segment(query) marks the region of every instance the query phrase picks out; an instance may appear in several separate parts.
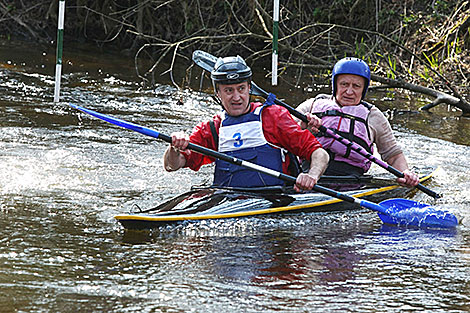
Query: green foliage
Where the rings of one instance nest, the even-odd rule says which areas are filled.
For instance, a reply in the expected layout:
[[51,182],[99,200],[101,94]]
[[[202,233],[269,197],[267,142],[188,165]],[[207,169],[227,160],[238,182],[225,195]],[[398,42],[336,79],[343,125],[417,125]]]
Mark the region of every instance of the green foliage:
[[447,13],[451,10],[449,5],[449,1],[438,0],[434,2],[434,7],[435,5],[436,11]]
[[453,54],[457,55],[461,54],[463,49],[462,48],[459,37],[457,37],[455,41],[447,42],[447,56],[452,56]]
[[380,60],[377,59],[375,62],[376,63],[373,63],[371,57],[369,57],[367,62],[369,65],[372,72],[378,71],[376,70],[378,69],[380,64]]
[[418,72],[418,76],[422,78],[424,80],[430,82],[434,81],[433,80],[430,74],[430,70],[426,67],[425,66],[422,72]]
[[423,53],[423,54],[427,61],[430,66],[434,69],[438,71],[442,74],[443,74],[443,70],[441,64],[442,64],[440,61],[438,56],[436,55],[432,55],[429,57],[425,54],[427,53]]
[[438,68],[438,58],[436,56],[432,55],[429,58],[426,53],[423,53],[423,55],[426,59],[431,67],[434,68]]
[[[397,70],[397,64],[396,59],[389,55],[386,57],[383,55],[379,53],[376,53],[377,56],[382,59],[386,59],[385,60],[389,68],[386,73],[387,74],[387,78],[395,79]],[[375,66],[379,68],[380,60],[377,60]]]
[[185,29],[186,33],[190,33],[192,32],[194,27],[193,28],[193,24],[191,20],[188,20],[185,24]]
[[315,7],[313,11],[312,17],[316,20],[317,18],[322,16],[323,15],[324,15],[323,11],[320,8],[316,7]]
[[387,73],[387,77],[393,79],[395,79],[396,75],[396,59],[391,57],[389,54],[387,58],[388,62],[388,65],[390,69]]
[[362,59],[366,54],[366,46],[364,42],[364,37],[361,37],[360,43],[356,41],[355,46],[355,56]]
[[402,19],[403,23],[407,24],[416,22],[419,18],[419,17],[413,14],[409,14],[411,15],[402,15],[403,17]]

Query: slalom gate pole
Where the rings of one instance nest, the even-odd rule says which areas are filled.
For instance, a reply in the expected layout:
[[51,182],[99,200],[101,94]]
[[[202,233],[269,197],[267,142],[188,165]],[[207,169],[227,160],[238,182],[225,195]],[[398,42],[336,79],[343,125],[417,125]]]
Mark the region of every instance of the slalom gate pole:
[[275,86],[277,85],[278,63],[278,39],[279,17],[279,0],[274,0],[273,19],[273,33],[272,54],[272,85]]
[[65,0],[59,0],[59,10],[58,21],[57,38],[56,61],[55,81],[54,98],[55,103],[59,102],[60,90],[61,79],[62,65],[63,39],[64,24],[65,6]]

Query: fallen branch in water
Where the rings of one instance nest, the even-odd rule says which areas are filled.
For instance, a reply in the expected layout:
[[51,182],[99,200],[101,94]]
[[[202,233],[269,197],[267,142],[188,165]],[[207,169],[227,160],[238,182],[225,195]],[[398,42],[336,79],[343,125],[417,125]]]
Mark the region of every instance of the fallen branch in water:
[[422,110],[428,110],[442,103],[448,104],[458,108],[462,111],[464,116],[470,115],[470,106],[468,102],[460,100],[461,99],[440,91],[426,87],[388,78],[382,77],[377,75],[371,74],[371,79],[387,85],[387,87],[400,88],[405,89],[434,97],[435,97],[433,102],[424,106],[419,109]]

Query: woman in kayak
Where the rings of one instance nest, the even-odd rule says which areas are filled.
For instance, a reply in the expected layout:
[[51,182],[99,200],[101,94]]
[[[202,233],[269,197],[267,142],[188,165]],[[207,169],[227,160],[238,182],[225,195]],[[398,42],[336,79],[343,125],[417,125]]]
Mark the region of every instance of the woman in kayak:
[[[252,73],[241,56],[218,59],[211,74],[214,90],[223,110],[210,121],[200,123],[194,129],[191,135],[181,132],[171,133],[172,143],[164,153],[164,166],[167,171],[175,171],[186,166],[197,172],[201,166],[215,161],[214,186],[245,187],[281,186],[285,183],[277,178],[219,160],[186,149],[189,142],[225,153],[231,156],[297,177],[294,188],[296,191],[312,189],[324,171],[328,163],[328,154],[310,131],[301,128],[294,120],[285,108],[273,104],[275,97],[271,93],[265,103],[251,103],[249,95]],[[310,160],[311,165],[306,173],[300,173],[295,167],[296,158],[292,154],[304,159]]]
[[333,130],[343,137],[360,145],[371,154],[373,154],[373,143],[384,161],[404,174],[404,178],[398,178],[397,182],[402,185],[410,187],[416,186],[419,182],[418,175],[409,169],[405,156],[398,144],[387,119],[379,109],[363,100],[366,94],[370,81],[370,68],[362,59],[348,57],[340,60],[335,65],[332,72],[332,95],[321,94],[300,104],[297,110],[307,115],[308,125],[301,121],[301,127],[311,129],[324,148],[328,151],[330,158],[329,165],[325,173],[327,175],[352,175],[359,176],[368,171],[372,162],[333,138],[320,133],[318,128],[322,125]]

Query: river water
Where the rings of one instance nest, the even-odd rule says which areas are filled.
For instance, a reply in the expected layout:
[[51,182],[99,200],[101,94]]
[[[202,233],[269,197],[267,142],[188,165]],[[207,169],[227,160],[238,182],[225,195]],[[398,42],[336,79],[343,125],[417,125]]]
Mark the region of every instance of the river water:
[[[113,217],[128,212],[136,205],[145,208],[188,190],[190,186],[210,181],[212,168],[207,167],[197,173],[185,169],[171,174],[163,171],[161,158],[166,144],[83,115],[65,105],[70,102],[168,133],[178,130],[190,130],[197,121],[211,117],[218,109],[206,93],[187,89],[179,90],[170,84],[161,84],[151,89],[141,88],[134,67],[133,59],[83,48],[65,48],[61,104],[53,104],[55,49],[2,41],[0,48],[0,312],[415,312],[470,312],[470,254],[469,189],[470,121],[447,107],[438,107],[431,113],[415,112],[422,103],[412,97],[382,94],[369,98],[389,113],[394,130],[412,166],[419,170],[440,167],[429,187],[444,196],[437,201],[419,192],[410,198],[447,209],[459,217],[461,225],[453,231],[399,228],[383,225],[375,213],[362,209],[345,212],[300,214],[188,223],[162,227],[153,231],[125,231]],[[290,97],[286,102],[295,103],[315,94],[286,88],[275,91]],[[382,173],[381,169],[374,167],[371,173]]]

